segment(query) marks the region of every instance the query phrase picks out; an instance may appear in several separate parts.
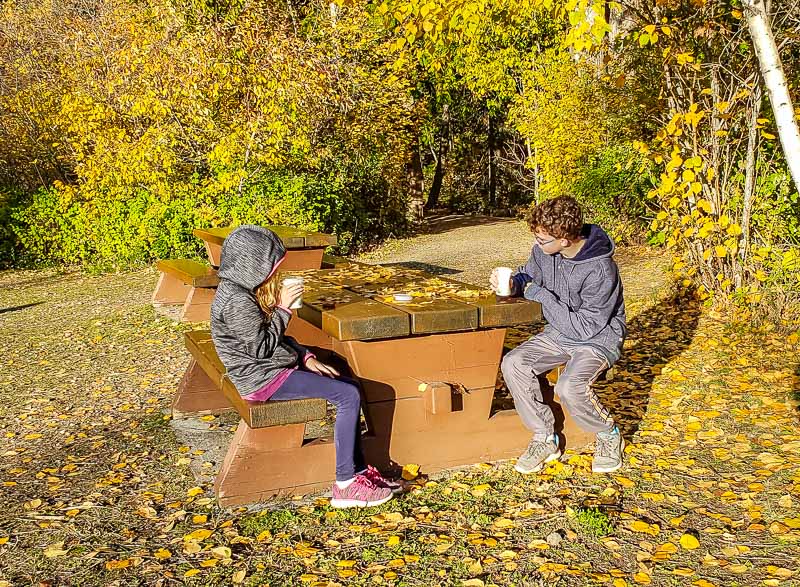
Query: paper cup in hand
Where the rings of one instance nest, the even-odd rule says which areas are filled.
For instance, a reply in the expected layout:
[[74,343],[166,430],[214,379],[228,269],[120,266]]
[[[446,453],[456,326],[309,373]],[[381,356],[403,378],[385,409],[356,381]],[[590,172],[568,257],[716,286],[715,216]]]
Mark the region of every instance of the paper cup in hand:
[[[284,279],[283,284],[284,286],[288,286],[292,285],[297,284],[303,285],[304,281],[302,277],[293,277]],[[292,309],[298,309],[302,307],[302,295],[289,307]]]
[[500,296],[511,296],[510,281],[513,270],[508,267],[497,267],[495,270],[497,278],[497,288],[496,293]]

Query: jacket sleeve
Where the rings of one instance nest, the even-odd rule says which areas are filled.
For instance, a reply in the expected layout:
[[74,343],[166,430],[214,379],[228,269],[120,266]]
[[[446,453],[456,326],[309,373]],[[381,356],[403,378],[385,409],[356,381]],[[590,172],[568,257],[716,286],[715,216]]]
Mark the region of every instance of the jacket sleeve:
[[514,297],[523,297],[527,284],[534,282],[541,285],[542,281],[541,274],[541,269],[535,258],[535,246],[526,264],[519,267],[512,276],[512,282],[511,295]]
[[264,314],[256,303],[241,303],[234,306],[230,304],[226,305],[224,312],[224,320],[230,331],[244,344],[247,355],[257,359],[269,358],[283,339],[285,330],[292,315],[282,308],[277,308],[268,316]]
[[584,281],[579,294],[582,301],[580,309],[575,311],[550,291],[538,285],[530,285],[525,292],[525,297],[541,303],[544,318],[562,334],[574,340],[585,341],[594,337],[607,326],[616,310],[619,296],[619,278],[617,272],[606,266],[601,266],[598,270],[591,273]]

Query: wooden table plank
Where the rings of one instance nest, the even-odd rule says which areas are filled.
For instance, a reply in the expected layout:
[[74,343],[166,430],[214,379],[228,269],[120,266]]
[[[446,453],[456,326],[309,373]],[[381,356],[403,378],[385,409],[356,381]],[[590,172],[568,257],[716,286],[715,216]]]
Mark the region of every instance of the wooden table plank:
[[303,306],[297,310],[297,315],[340,341],[359,340],[368,340],[403,337],[410,335],[410,319],[408,313],[373,300],[363,297],[352,291],[329,284],[321,284],[312,280],[305,283],[305,292],[303,296]]
[[[275,225],[267,225],[263,227],[275,232],[280,238],[287,249],[302,248],[322,248],[338,244],[336,235],[304,230],[299,228]],[[193,234],[203,240],[220,246],[235,227],[229,227],[204,228],[194,229]]]

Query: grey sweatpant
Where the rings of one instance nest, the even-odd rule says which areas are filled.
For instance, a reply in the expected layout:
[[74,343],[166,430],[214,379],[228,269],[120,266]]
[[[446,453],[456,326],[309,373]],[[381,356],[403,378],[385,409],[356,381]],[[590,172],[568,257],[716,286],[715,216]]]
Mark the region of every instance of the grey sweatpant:
[[537,376],[545,373],[560,365],[566,364],[554,388],[561,404],[581,428],[591,432],[606,432],[614,428],[614,422],[608,410],[604,408],[591,388],[592,384],[602,371],[609,367],[608,362],[601,352],[589,346],[582,346],[566,348],[559,345],[548,336],[542,333],[521,344],[504,357],[501,367],[504,379],[514,399],[516,409],[525,426],[531,430],[537,438],[542,439],[554,432],[554,415],[552,409],[545,403]]

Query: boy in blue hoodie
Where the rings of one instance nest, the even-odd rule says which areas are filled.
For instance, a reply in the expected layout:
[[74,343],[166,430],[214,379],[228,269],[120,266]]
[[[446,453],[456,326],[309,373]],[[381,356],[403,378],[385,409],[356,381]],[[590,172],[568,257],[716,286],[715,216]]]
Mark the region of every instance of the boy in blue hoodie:
[[[608,410],[601,403],[590,387],[596,378],[619,359],[626,334],[626,319],[622,285],[613,255],[615,248],[609,236],[597,225],[584,224],[581,207],[573,197],[561,196],[544,202],[534,208],[527,219],[536,239],[529,260],[511,276],[511,294],[539,302],[547,324],[543,332],[531,338],[505,356],[502,363],[502,372],[523,423],[534,433],[527,449],[518,459],[515,469],[525,474],[541,470],[545,463],[558,459],[561,455],[558,436],[554,431],[554,416],[551,408],[545,404],[537,377],[561,365],[566,365],[554,389],[561,403],[579,426],[597,435],[592,468],[593,472],[613,472],[622,466],[624,441]],[[492,273],[492,285],[497,288],[497,274]]]

